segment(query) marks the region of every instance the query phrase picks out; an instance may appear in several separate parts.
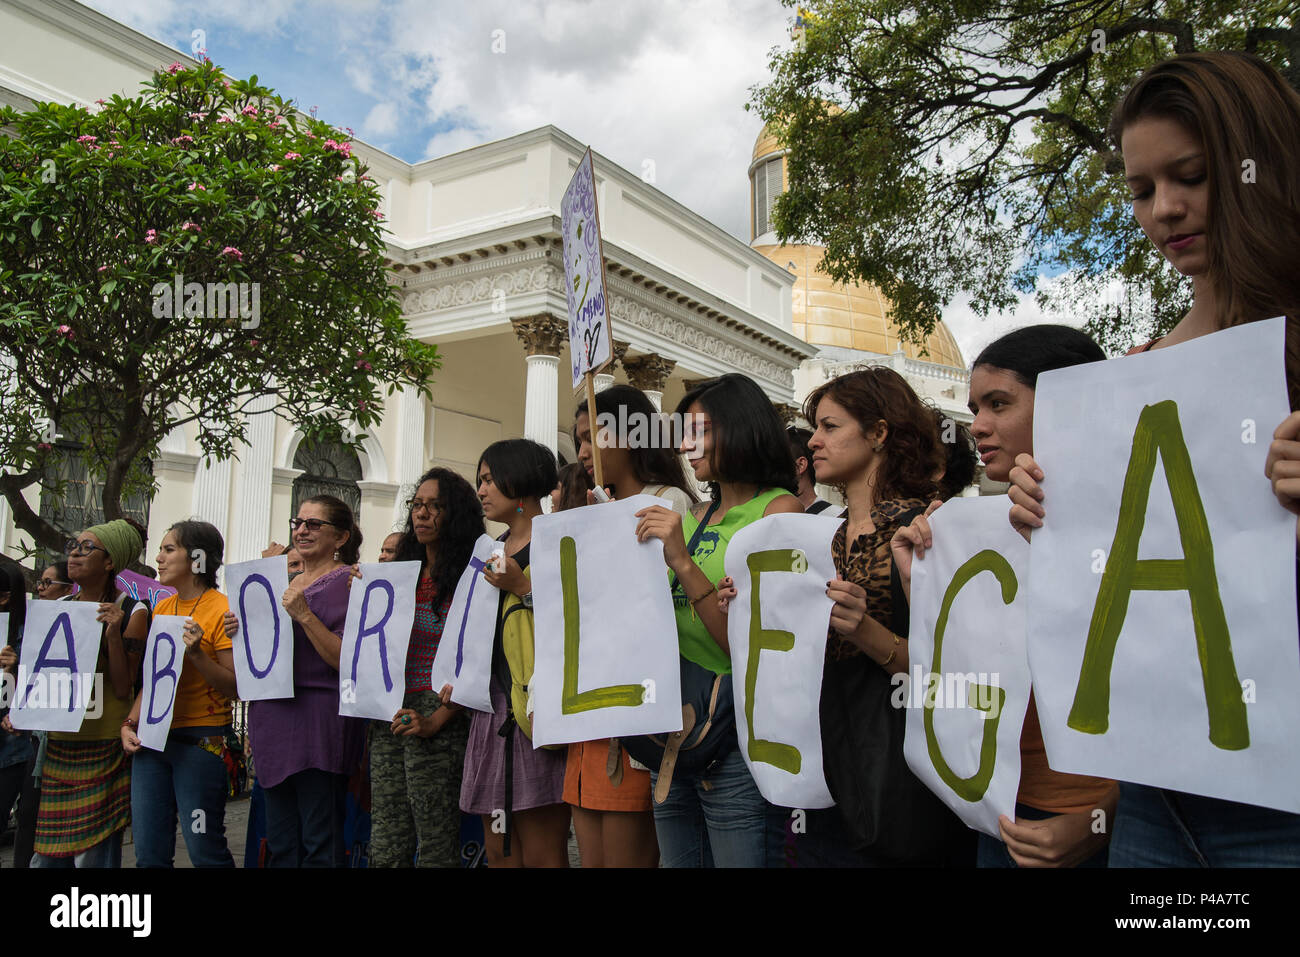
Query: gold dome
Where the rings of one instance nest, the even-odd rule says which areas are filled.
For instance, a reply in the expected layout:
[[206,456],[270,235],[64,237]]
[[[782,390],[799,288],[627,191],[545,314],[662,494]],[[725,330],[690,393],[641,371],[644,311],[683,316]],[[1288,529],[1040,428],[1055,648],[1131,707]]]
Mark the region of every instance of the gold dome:
[[777,137],[770,129],[770,125],[765,123],[755,144],[751,161],[755,161],[764,156],[780,152],[782,147]]
[[965,370],[965,362],[951,333],[941,321],[921,345],[902,341],[893,323],[887,320],[888,303],[878,289],[870,285],[837,283],[818,269],[825,252],[824,247],[809,245],[755,245],[754,249],[781,267],[789,269],[797,278],[792,291],[792,333],[812,345],[841,347],[888,355],[900,350],[908,357]]

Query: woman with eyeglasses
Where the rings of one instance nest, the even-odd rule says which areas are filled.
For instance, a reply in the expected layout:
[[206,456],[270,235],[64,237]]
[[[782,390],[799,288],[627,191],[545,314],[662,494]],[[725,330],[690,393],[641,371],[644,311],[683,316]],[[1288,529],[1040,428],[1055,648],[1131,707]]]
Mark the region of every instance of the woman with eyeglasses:
[[[136,866],[142,868],[172,868],[178,812],[189,857],[194,867],[235,867],[224,830],[224,812],[230,783],[225,760],[226,742],[232,719],[231,699],[237,696],[232,643],[223,628],[223,617],[230,607],[226,596],[218,590],[216,574],[223,561],[224,542],[216,526],[192,519],[174,524],[163,537],[156,561],[158,581],[177,592],[159,601],[153,613],[189,618],[182,632],[184,648],[178,668],[179,680],[169,734],[163,752],[142,747],[138,734],[142,699],[139,695],[121,732],[123,749],[133,756],[132,805]],[[199,817],[204,822],[201,828],[194,826]]]
[[[293,545],[303,561],[303,571],[291,581],[281,603],[293,620],[294,697],[249,703],[249,733],[255,756],[257,775],[265,795],[267,842],[271,867],[345,867],[344,823],[347,780],[359,765],[364,744],[365,721],[339,716],[339,664],[352,567],[358,560],[362,537],[349,506],[333,496],[319,495],[304,500],[290,525]],[[226,632],[233,640],[238,634],[238,619],[230,612],[225,615]]]
[[60,560],[47,567],[35,584],[34,597],[41,600],[57,600],[71,594],[73,585],[69,577],[67,560]]
[[[16,867],[26,867],[30,858],[39,794],[32,778],[35,750],[32,734],[25,731],[0,731],[0,829],[8,821],[10,812],[17,800],[18,806],[14,861]],[[0,667],[12,679],[16,674],[26,612],[26,583],[21,569],[18,565],[7,564],[0,566],[0,612],[9,615],[7,633],[0,633],[4,646],[0,650]],[[0,716],[7,715],[7,708],[0,708]]]
[[122,833],[130,822],[130,765],[120,743],[120,728],[127,718],[133,699],[133,687],[149,626],[148,605],[116,589],[116,578],[143,549],[144,532],[133,522],[119,519],[87,529],[67,546],[69,579],[79,586],[78,594],[67,600],[97,602],[97,620],[103,624],[95,681],[102,682],[102,706],[99,718],[86,718],[77,732],[48,732],[44,761],[38,758],[37,775],[42,783],[32,867],[121,867]]
[[374,867],[456,867],[460,864],[459,801],[468,730],[460,705],[443,703],[431,683],[431,671],[455,588],[471,557],[475,543],[484,531],[482,507],[470,483],[447,468],[432,468],[422,476],[407,506],[408,518],[395,551],[394,561],[420,561],[422,570],[417,584],[415,617],[407,653],[403,704],[392,720],[369,723],[372,823],[368,863]]

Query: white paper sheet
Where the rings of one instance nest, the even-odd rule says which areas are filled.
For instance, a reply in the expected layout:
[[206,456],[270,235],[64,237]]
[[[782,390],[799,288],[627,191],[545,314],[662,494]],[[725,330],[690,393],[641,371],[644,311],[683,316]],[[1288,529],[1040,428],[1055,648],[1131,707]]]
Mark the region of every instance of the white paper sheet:
[[186,647],[183,636],[184,625],[191,620],[188,616],[160,615],[152,619],[143,661],[143,684],[137,735],[142,745],[157,751],[164,751],[172,721]]
[[648,495],[638,495],[621,501],[573,509],[534,519],[531,558],[535,621],[535,669],[530,689],[534,704],[533,741],[535,746],[680,730],[682,726],[678,638],[661,541],[637,542],[635,512],[652,504],[670,508],[668,500]]
[[839,523],[804,514],[778,514],[761,519],[735,533],[726,550],[725,569],[738,591],[728,610],[728,640],[732,659],[735,714],[740,749],[761,793],[771,803],[784,807],[811,809],[833,806],[823,770],[819,707],[826,641],[832,605],[825,583],[837,577],[830,547]]
[[405,666],[415,611],[415,593],[421,567],[420,561],[364,563],[358,566],[362,576],[351,583],[340,657],[340,715],[390,721],[401,707],[405,691]]
[[[1045,525],[1032,538],[1028,613],[1029,659],[1049,762],[1055,770],[1091,774],[1300,812],[1300,756],[1294,739],[1300,723],[1300,662],[1295,593],[1296,517],[1279,505],[1263,472],[1272,432],[1289,412],[1285,383],[1283,319],[1238,326],[1177,346],[1116,360],[1046,373],[1039,378],[1035,406],[1035,451],[1044,473]],[[1178,491],[1181,534],[1166,469]],[[1126,483],[1130,486],[1125,516],[1120,509]]]
[[930,516],[934,547],[912,565],[909,645],[909,691],[904,753],[912,771],[968,825],[998,838],[998,815],[1004,814],[1013,821],[1020,776],[1020,738],[1031,689],[1025,637],[1025,585],[1029,546],[1008,522],[1008,500],[1003,496],[977,498],[953,498]]
[[233,653],[239,698],[244,701],[292,698],[294,694],[293,675],[293,640],[292,619],[282,605],[282,597],[288,588],[287,557],[282,555],[228,565],[225,572],[230,607],[239,620],[239,633],[233,640]]
[[11,723],[16,729],[74,732],[79,729],[90,707],[92,719],[102,713],[105,694],[110,693],[104,676],[96,672],[103,626],[97,619],[98,604],[93,602],[34,600],[27,605],[22,656],[17,675],[15,701],[9,715]]
[[451,701],[471,709],[486,712],[492,711],[489,687],[494,636],[501,591],[488,583],[483,574],[484,565],[489,563],[494,540],[484,533],[476,541],[469,564],[459,579],[447,616],[442,636],[431,671],[431,687],[438,692],[446,685],[452,685]]

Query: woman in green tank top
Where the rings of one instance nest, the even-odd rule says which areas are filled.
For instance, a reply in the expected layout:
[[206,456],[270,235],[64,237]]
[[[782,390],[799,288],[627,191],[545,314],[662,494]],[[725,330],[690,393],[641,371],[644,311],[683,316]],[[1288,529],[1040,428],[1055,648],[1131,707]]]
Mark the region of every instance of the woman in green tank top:
[[[803,512],[795,495],[795,471],[783,425],[773,405],[755,383],[740,374],[731,374],[705,382],[685,395],[674,414],[686,422],[681,450],[688,458],[697,481],[709,484],[711,501],[697,506],[685,518],[670,509],[651,507],[638,512],[637,540],[662,539],[665,561],[674,575],[674,598],[681,656],[717,674],[731,675],[725,615],[715,597],[728,543],[737,530],[769,514]],[[663,867],[761,867],[766,865],[766,833],[769,805],[762,797],[739,752],[734,732],[707,769],[694,774],[675,773],[666,801],[655,807],[655,821]],[[687,549],[687,539],[695,539],[693,553]]]

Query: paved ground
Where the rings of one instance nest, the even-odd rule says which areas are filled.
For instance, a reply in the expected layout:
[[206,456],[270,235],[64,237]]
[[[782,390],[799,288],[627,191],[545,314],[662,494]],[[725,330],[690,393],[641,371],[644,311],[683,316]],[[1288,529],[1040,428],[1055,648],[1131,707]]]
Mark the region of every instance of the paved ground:
[[[243,866],[244,851],[247,834],[248,818],[250,804],[248,796],[229,801],[226,808],[225,823],[228,843],[234,856],[237,868]],[[0,848],[0,869],[13,867],[13,854],[12,833],[7,833]],[[178,823],[175,866],[179,868],[188,868],[192,867]],[[123,867],[135,867],[134,847],[129,831],[123,849]],[[569,861],[571,867],[579,867],[580,863],[575,839],[571,832],[569,842]]]

